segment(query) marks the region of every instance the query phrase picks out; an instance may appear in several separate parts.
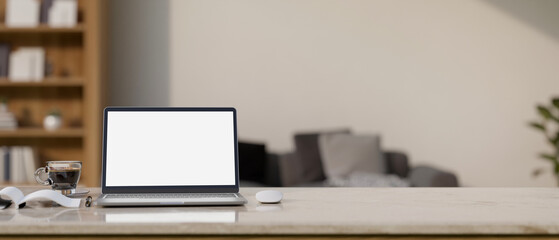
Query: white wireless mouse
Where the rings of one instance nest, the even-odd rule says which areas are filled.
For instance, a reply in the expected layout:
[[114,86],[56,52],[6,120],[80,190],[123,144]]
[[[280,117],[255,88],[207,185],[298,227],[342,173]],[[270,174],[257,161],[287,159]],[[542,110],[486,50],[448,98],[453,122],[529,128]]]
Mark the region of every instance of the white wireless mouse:
[[255,198],[261,203],[278,203],[282,200],[283,196],[282,192],[275,190],[265,190],[257,193],[256,192]]

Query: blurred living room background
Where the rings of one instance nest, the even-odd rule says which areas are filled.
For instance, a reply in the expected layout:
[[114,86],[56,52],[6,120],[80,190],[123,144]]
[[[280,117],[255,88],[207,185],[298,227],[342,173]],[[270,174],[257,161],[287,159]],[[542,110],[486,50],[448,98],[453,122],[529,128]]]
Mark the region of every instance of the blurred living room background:
[[[457,1],[435,0],[408,1],[402,0],[128,0],[94,1],[78,0],[78,24],[66,31],[47,26],[35,27],[36,31],[14,30],[4,24],[0,30],[0,41],[17,47],[42,44],[46,46],[46,59],[62,58],[69,70],[54,68],[54,76],[62,81],[72,78],[81,83],[71,84],[15,85],[8,79],[0,84],[0,93],[21,127],[25,127],[25,109],[31,109],[30,127],[41,128],[43,119],[53,109],[59,109],[63,121],[62,130],[81,130],[57,135],[56,131],[0,133],[0,146],[29,145],[37,150],[39,163],[69,157],[83,161],[88,185],[94,185],[100,162],[100,118],[102,106],[231,106],[237,108],[239,138],[241,142],[241,175],[261,184],[280,186],[294,186],[324,180],[337,172],[335,159],[363,158],[367,154],[386,162],[376,168],[411,181],[411,186],[517,187],[557,187],[552,159],[540,159],[539,153],[556,154],[542,133],[528,124],[543,119],[536,107],[544,104],[559,119],[559,107],[554,108],[550,101],[559,95],[559,0],[477,0]],[[441,177],[442,184],[425,183],[426,178]],[[81,61],[79,66],[72,67],[70,58]],[[352,136],[332,138],[334,132]],[[71,125],[67,116],[73,116],[78,123]],[[377,149],[365,151],[360,143]],[[57,57],[57,51],[63,51],[66,57]],[[536,177],[533,172],[538,169],[543,171]]]

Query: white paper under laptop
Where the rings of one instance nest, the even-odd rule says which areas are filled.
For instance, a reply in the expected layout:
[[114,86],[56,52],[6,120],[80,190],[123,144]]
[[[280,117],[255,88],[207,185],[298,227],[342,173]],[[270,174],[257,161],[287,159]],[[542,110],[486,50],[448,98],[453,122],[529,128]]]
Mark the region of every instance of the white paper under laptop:
[[247,202],[238,192],[238,163],[236,121],[236,112],[234,108],[130,108],[110,107],[105,109],[104,124],[103,168],[102,187],[103,195],[98,198],[97,204],[102,206],[155,205],[239,205]]

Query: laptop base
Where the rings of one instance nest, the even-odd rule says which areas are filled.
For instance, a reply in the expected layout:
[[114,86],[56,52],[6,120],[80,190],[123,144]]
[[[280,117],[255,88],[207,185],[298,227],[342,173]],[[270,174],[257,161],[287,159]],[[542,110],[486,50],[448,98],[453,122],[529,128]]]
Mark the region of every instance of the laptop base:
[[[143,196],[133,198],[129,196],[131,194],[103,194],[99,196],[96,201],[96,206],[110,207],[139,206],[224,206],[243,205],[247,203],[247,201],[240,193],[231,193],[230,196],[217,197],[213,196],[192,196],[178,198],[173,194],[169,194],[169,196],[163,196],[166,194],[158,194],[158,196],[149,196],[149,194],[137,194]],[[192,194],[196,195],[200,194]]]

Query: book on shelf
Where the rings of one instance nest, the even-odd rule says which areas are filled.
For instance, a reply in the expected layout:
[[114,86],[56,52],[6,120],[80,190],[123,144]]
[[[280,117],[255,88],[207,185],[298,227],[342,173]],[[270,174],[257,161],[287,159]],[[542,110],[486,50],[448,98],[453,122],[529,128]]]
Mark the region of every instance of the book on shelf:
[[5,24],[9,27],[38,27],[40,23],[47,24],[51,27],[73,27],[77,24],[78,16],[78,5],[77,0],[41,0],[43,1],[35,0],[7,0],[6,5]]
[[9,58],[9,67],[8,74],[11,81],[18,82],[24,82],[33,81],[37,82],[43,80],[45,73],[45,52],[44,48],[40,47],[21,47],[16,50],[12,51]]
[[43,0],[41,4],[40,11],[40,22],[43,24],[47,24],[49,20],[49,11],[52,6],[54,0]]
[[0,149],[0,180],[5,182],[18,183],[29,183],[34,182],[34,172],[37,167],[36,155],[32,147],[28,146],[2,146]]
[[18,125],[16,117],[12,113],[8,111],[7,104],[5,103],[0,103],[0,130],[11,130],[16,129]]
[[5,21],[6,25],[10,27],[37,27],[39,24],[39,15],[40,1],[34,0],[7,0],[6,4]]
[[0,164],[0,180],[7,182],[11,179],[10,172],[11,167],[10,164],[10,152],[8,147],[4,146],[0,147],[0,161],[4,161]]
[[78,6],[76,0],[54,0],[54,1],[46,4],[50,4],[50,9],[48,9],[48,13],[47,20],[49,27],[74,27],[77,23],[77,18]]
[[4,78],[8,77],[9,55],[10,55],[10,45],[6,43],[0,43],[0,77]]
[[16,129],[18,125],[15,117],[12,113],[8,112],[1,112],[0,110],[0,130],[11,130]]

